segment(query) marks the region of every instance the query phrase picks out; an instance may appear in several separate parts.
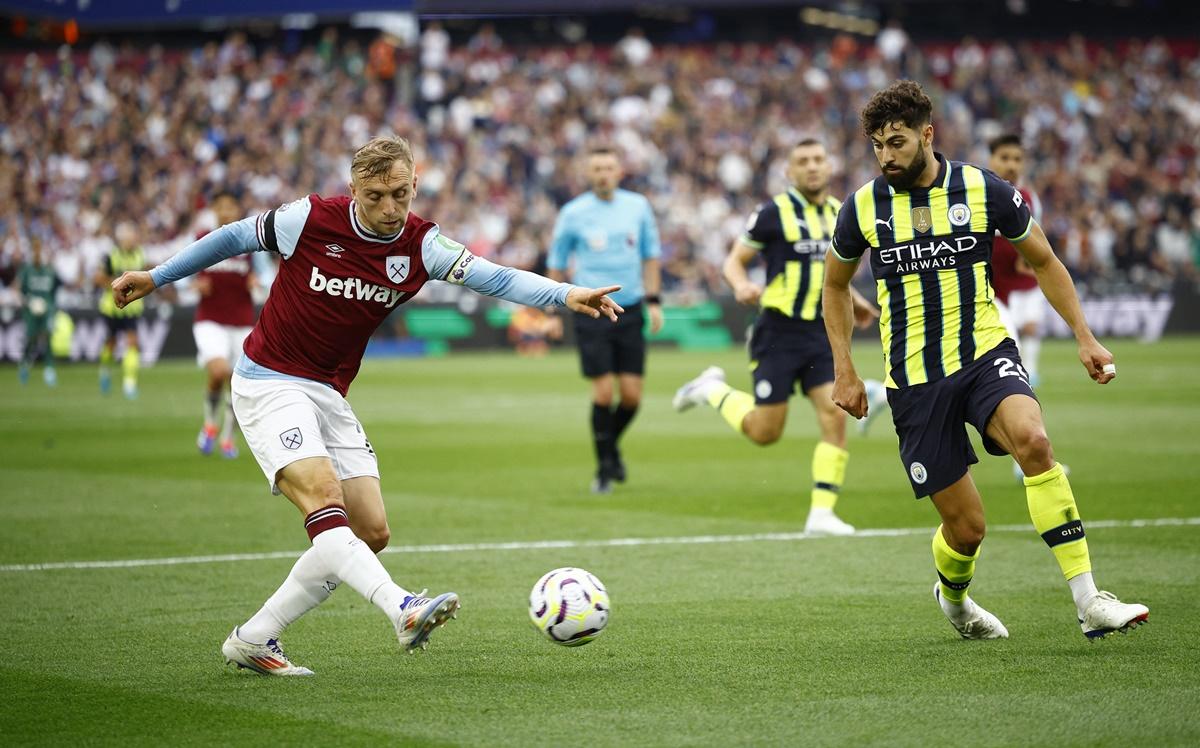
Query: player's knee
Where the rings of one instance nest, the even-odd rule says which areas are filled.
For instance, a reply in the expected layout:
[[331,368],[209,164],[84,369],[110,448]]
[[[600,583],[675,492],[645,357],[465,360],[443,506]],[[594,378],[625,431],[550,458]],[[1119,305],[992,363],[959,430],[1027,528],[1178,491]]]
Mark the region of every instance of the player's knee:
[[746,435],[755,443],[761,446],[767,446],[779,441],[783,433],[783,423],[755,423],[744,430]]
[[[1031,467],[1042,473],[1053,465],[1053,454],[1050,441],[1044,429],[1040,427],[1031,427],[1019,435],[1016,446],[1016,458],[1022,468]],[[1026,474],[1030,474],[1030,470],[1026,470]]]
[[952,538],[948,539],[956,550],[966,555],[973,555],[982,543],[986,533],[986,524],[982,516],[977,517],[971,516],[965,516],[956,519],[952,524]]
[[372,526],[364,529],[361,533],[359,537],[374,553],[378,554],[386,548],[390,540],[390,530],[386,523],[378,526]]

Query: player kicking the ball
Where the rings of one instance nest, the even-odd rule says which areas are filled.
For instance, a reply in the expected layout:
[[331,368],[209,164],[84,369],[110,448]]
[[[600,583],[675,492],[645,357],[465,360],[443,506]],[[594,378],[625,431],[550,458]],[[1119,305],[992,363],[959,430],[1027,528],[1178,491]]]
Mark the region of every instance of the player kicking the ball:
[[975,603],[967,594],[985,532],[984,505],[968,469],[977,459],[966,435],[966,422],[978,430],[989,453],[1013,455],[1024,472],[1028,507],[1034,526],[1055,555],[1072,593],[1083,634],[1094,639],[1148,620],[1148,607],[1124,603],[1095,587],[1084,528],[1066,474],[1055,460],[1039,406],[1016,348],[1000,321],[989,280],[990,245],[995,231],[1010,240],[1033,270],[1046,297],[1075,333],[1081,361],[1094,381],[1105,385],[1117,375],[1112,354],[1096,340],[1086,322],[1070,279],[1018,191],[988,170],[946,159],[932,148],[931,102],[915,82],[900,81],[875,95],[860,114],[864,133],[870,139],[883,174],[851,194],[839,214],[825,277],[825,319],[835,363],[834,402],[858,419],[867,414],[867,398],[849,353],[853,311],[848,284],[861,257],[867,253],[877,284],[888,396],[903,462],[917,498],[929,495],[943,522],[933,536],[937,602],[958,633],[966,639],[1006,638],[1009,632],[996,617]]
[[310,675],[312,671],[292,663],[277,641],[285,627],[328,598],[336,586],[344,582],[387,614],[405,651],[424,648],[431,633],[456,615],[460,601],[453,591],[430,597],[398,586],[375,555],[387,545],[390,534],[381,492],[376,454],[345,397],[359,367],[369,337],[396,306],[410,299],[431,279],[464,285],[480,293],[534,306],[556,305],[614,321],[622,308],[605,295],[619,288],[590,289],[557,282],[480,259],[440,233],[440,227],[409,212],[418,184],[409,143],[400,137],[375,138],[356,152],[351,165],[350,198],[310,195],[260,215],[231,223],[196,241],[166,263],[148,272],[127,272],[112,282],[113,298],[119,308],[227,258],[255,251],[270,251],[282,257],[279,273],[232,377],[232,400],[243,435],[274,492],[283,494],[300,510],[312,547],[300,557],[281,586],[249,620],[234,629],[221,648],[227,661],[269,675]]

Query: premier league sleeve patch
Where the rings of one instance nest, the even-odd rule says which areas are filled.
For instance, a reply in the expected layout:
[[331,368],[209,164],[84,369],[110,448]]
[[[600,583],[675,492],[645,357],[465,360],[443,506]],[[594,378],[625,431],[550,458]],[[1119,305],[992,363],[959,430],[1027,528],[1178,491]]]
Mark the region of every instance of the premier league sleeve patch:
[[446,277],[446,281],[452,284],[461,285],[465,284],[468,271],[470,266],[476,258],[473,254],[464,249],[461,256],[454,265]]

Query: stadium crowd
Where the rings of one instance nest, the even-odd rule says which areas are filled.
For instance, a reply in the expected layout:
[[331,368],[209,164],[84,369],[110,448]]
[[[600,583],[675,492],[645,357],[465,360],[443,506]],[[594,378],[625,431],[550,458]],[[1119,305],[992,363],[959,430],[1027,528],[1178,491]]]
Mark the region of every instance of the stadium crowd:
[[431,216],[478,254],[521,267],[541,269],[558,205],[584,189],[577,156],[594,140],[611,141],[625,154],[629,187],[646,192],[657,212],[663,242],[665,293],[679,303],[725,292],[718,266],[756,203],[783,187],[783,160],[790,146],[807,135],[823,138],[835,160],[835,194],[843,195],[878,173],[858,123],[858,110],[870,93],[898,77],[917,78],[935,98],[938,149],[952,157],[986,164],[988,139],[1014,129],[1027,143],[1029,180],[1043,202],[1043,224],[1075,277],[1086,286],[1130,284],[1151,290],[1200,276],[1200,61],[1194,44],[1174,47],[1161,40],[1100,45],[1073,38],[1057,42],[916,44],[894,25],[872,40],[839,35],[827,43],[655,45],[634,28],[613,47],[571,44],[510,47],[489,25],[457,43],[434,23],[408,48],[387,36],[369,39],[330,27],[312,45],[254,45],[241,33],[191,48],[107,43],[7,58],[0,79],[0,282],[7,286],[32,240],[49,249],[60,277],[82,302],[119,221],[135,223],[152,261],[162,261],[212,222],[204,203],[218,186],[241,190],[247,211],[258,211],[308,192],[342,193],[351,151],[375,133],[394,130],[411,138],[420,163],[419,214]]

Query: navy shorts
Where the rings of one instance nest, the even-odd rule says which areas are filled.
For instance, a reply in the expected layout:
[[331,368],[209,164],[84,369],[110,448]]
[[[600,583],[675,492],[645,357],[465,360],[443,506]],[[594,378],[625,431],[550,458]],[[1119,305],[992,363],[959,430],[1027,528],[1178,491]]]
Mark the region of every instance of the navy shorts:
[[785,403],[795,391],[795,383],[799,381],[802,392],[806,395],[812,388],[834,381],[833,358],[825,329],[821,321],[796,323],[768,310],[761,315],[754,325],[748,347],[750,353],[756,405]]
[[1005,450],[986,435],[987,423],[1001,401],[1014,394],[1036,397],[1029,383],[1014,340],[1007,339],[977,360],[951,375],[940,380],[899,389],[888,388],[887,394],[899,442],[900,456],[917,499],[949,487],[965,475],[969,465],[979,462],[967,435],[966,424],[970,423],[982,437],[986,450],[993,455],[1005,455]]
[[643,328],[644,322],[643,305],[639,303],[625,307],[625,312],[619,315],[616,323],[603,316],[597,319],[582,315],[576,315],[575,322],[576,339],[580,354],[582,371],[586,378],[595,378],[609,373],[643,375],[645,366],[646,344]]
[[122,332],[131,331],[136,332],[137,328],[138,316],[129,317],[111,316],[104,316],[108,338],[115,338]]

